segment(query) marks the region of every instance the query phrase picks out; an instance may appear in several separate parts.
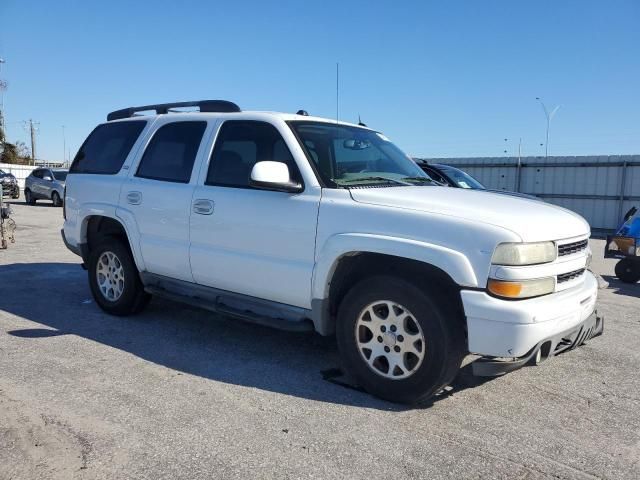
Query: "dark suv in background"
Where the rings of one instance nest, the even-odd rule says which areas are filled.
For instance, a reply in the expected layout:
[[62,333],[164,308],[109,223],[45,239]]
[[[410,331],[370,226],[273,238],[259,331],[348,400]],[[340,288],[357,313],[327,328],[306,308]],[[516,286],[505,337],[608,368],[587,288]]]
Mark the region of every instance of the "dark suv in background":
[[464,171],[450,165],[438,164],[430,164],[423,160],[416,160],[417,165],[434,180],[444,185],[456,188],[479,190],[508,195],[535,200],[541,199],[533,195],[510,191],[502,190],[488,189],[473,177]]
[[18,198],[20,194],[19,186],[17,180],[13,174],[4,171],[0,169],[0,184],[2,185],[2,189],[3,195],[8,196],[14,199]]

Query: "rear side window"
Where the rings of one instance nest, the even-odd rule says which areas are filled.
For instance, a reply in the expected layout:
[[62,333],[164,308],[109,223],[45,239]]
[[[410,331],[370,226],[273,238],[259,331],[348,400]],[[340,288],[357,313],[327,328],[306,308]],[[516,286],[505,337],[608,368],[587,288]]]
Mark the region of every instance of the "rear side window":
[[186,121],[166,124],[157,130],[147,148],[140,162],[136,175],[138,177],[181,183],[189,183],[196,155],[206,127],[208,123],[199,121]]
[[119,172],[125,160],[134,144],[147,123],[146,121],[126,121],[99,125],[87,138],[77,154],[70,168],[70,173],[113,174]]

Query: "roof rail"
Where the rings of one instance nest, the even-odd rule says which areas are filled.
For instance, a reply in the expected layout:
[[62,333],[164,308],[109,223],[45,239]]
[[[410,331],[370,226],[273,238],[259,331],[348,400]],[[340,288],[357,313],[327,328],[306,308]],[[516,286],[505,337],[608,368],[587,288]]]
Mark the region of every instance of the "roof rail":
[[199,112],[221,112],[225,113],[240,112],[240,107],[236,104],[232,102],[224,100],[200,100],[202,101],[179,102],[141,106],[137,107],[130,107],[112,112],[107,115],[107,121],[133,117],[137,112],[153,110],[158,114],[167,114],[172,108],[189,107],[199,107]]

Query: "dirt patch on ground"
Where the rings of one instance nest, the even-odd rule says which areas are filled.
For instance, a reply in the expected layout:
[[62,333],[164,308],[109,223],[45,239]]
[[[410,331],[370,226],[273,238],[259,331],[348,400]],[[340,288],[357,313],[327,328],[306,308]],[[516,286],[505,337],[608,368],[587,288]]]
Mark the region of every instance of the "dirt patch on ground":
[[80,434],[74,432],[62,422],[32,411],[19,400],[12,399],[0,390],[0,462],[2,466],[1,479],[27,478],[35,480],[40,479],[70,479],[76,477],[86,468],[91,447],[90,442]]

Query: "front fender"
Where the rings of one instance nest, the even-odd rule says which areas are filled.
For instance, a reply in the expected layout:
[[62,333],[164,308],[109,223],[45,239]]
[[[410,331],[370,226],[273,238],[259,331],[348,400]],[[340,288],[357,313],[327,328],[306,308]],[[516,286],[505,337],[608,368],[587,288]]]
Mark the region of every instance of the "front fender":
[[420,261],[441,269],[451,277],[459,286],[470,287],[478,287],[478,280],[469,260],[461,253],[442,246],[409,239],[372,234],[360,233],[340,233],[332,236],[326,241],[317,255],[312,282],[312,299],[324,299],[328,297],[330,280],[341,258],[346,255],[365,252],[389,255]]

